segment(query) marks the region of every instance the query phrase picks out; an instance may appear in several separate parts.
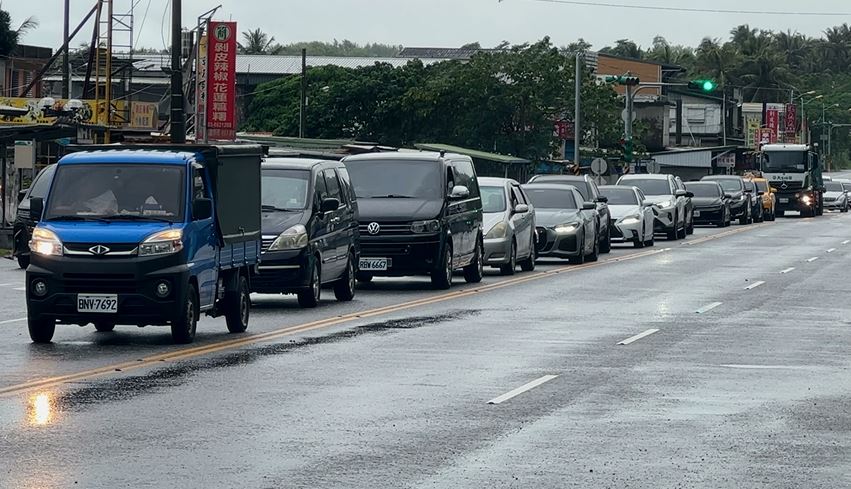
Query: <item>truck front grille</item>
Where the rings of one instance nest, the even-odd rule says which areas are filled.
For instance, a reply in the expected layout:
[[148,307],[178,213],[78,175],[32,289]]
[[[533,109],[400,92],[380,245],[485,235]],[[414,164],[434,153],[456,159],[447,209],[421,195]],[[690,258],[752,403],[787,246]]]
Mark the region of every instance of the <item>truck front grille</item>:
[[65,273],[63,276],[63,286],[66,293],[132,293],[137,291],[137,282],[135,278],[132,274],[113,274],[91,273]]

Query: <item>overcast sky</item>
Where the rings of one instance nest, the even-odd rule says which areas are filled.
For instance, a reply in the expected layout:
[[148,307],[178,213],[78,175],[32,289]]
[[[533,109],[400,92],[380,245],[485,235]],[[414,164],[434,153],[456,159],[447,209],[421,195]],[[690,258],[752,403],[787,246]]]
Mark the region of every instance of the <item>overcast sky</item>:
[[[259,27],[282,43],[297,41],[347,39],[361,43],[376,42],[414,46],[457,47],[466,43],[478,41],[486,48],[505,40],[516,43],[538,40],[547,35],[561,46],[582,37],[599,49],[621,38],[629,38],[646,47],[656,35],[664,35],[670,42],[695,45],[705,36],[726,39],[731,28],[744,22],[756,27],[777,30],[792,30],[819,37],[825,28],[851,21],[851,1],[847,0],[719,0],[700,2],[689,0],[605,0],[612,3],[667,7],[698,7],[776,11],[809,11],[846,13],[846,15],[825,16],[689,13],[561,4],[554,0],[379,0],[183,0],[184,26],[194,25],[196,16],[220,2],[223,6],[216,17],[221,20],[236,20],[240,31]],[[10,12],[15,24],[32,15],[40,22],[40,27],[24,36],[23,43],[55,47],[61,45],[63,0],[2,0],[2,7]],[[137,47],[163,47],[163,37],[168,43],[168,0],[115,0],[116,9],[126,11],[132,3],[136,3]],[[95,4],[95,0],[72,0],[72,29]],[[91,29],[87,27],[73,42],[74,47],[90,37]]]

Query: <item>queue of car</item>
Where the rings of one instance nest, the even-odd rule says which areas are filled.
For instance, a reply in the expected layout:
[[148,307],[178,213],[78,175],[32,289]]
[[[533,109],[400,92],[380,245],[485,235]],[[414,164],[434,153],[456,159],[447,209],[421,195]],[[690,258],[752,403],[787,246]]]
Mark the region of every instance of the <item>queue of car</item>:
[[[468,283],[481,282],[485,267],[497,268],[502,275],[513,275],[517,269],[533,271],[539,258],[560,258],[577,264],[596,260],[611,249],[612,243],[626,243],[638,248],[653,246],[658,236],[677,241],[694,232],[694,225],[729,226],[734,219],[742,225],[776,218],[774,190],[765,179],[752,176],[712,175],[688,183],[671,174],[629,174],[621,176],[615,185],[600,186],[588,175],[535,175],[525,184],[506,178],[478,177],[471,157],[455,154],[413,151],[363,154],[345,157],[341,161],[269,155],[261,168],[262,258],[249,280],[252,293],[295,294],[301,307],[317,307],[323,288],[332,288],[338,301],[353,300],[357,282],[367,283],[377,276],[428,276],[436,289],[449,289],[459,271]],[[46,195],[56,165],[50,165],[37,175],[30,189],[22,192],[15,232],[16,255],[22,269],[27,267],[29,234],[36,223],[28,220],[28,201]],[[826,181],[825,207],[846,213],[851,205],[851,181]]]

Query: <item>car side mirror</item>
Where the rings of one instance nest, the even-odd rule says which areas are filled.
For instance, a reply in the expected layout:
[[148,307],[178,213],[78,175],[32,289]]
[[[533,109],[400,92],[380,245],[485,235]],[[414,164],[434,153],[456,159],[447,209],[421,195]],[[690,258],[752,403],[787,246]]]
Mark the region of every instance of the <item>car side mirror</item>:
[[35,197],[30,200],[30,218],[35,221],[39,221],[42,217],[44,209],[44,199],[40,197]]
[[685,197],[687,196],[687,192],[684,190],[678,189],[680,190],[676,190],[674,194],[675,197]]
[[732,195],[727,193],[726,193],[722,196],[726,199],[732,199]]
[[582,210],[596,210],[596,204],[593,202],[583,202],[582,206]]
[[323,213],[335,211],[340,208],[340,201],[335,198],[326,198],[321,201],[320,207],[320,213]]
[[644,200],[643,202],[642,200],[642,205],[646,207],[652,207],[654,204],[655,203],[649,200]]
[[530,210],[527,204],[517,204],[514,208],[514,213],[521,214],[526,213]]
[[469,189],[465,186],[461,185],[457,185],[453,187],[449,197],[452,200],[459,200],[468,198],[470,195]]
[[203,220],[211,218],[213,214],[213,208],[211,199],[203,198],[198,198],[193,202],[192,209],[192,215],[194,220]]
[[608,197],[603,196],[599,196],[601,197],[598,197],[597,202],[604,203],[608,203]]
[[18,203],[22,202],[25,197],[27,192],[28,192],[28,189],[23,189],[18,192],[17,201]]
[[758,196],[762,196],[766,193],[763,191],[759,191],[758,194]]
[[753,192],[751,189],[745,189],[744,192],[749,194]]
[[691,198],[695,197],[694,196],[694,194],[692,192],[688,191],[686,191],[686,197]]
[[771,193],[776,193],[777,191],[778,190],[774,187],[770,187],[770,189],[769,189]]

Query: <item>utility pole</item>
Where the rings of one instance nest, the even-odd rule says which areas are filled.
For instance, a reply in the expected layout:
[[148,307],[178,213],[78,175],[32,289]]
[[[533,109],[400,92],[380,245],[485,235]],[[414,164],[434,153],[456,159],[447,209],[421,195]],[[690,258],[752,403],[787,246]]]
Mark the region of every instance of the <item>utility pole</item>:
[[69,99],[71,95],[71,82],[70,65],[69,48],[70,12],[70,0],[64,0],[64,7],[63,30],[63,44],[65,48],[63,51],[62,74],[62,95],[63,99]]
[[725,146],[727,145],[727,115],[726,94],[726,90],[724,82],[724,75],[723,71],[720,73],[721,77],[722,105],[722,117],[721,121],[722,127],[722,145]]
[[580,153],[581,131],[581,52],[577,52],[575,59],[575,101],[574,124],[574,163],[578,169],[580,166]]
[[181,61],[182,9],[182,0],[172,0],[172,32],[171,57],[171,142],[175,144],[184,144],[186,141],[186,128],[183,87],[183,81]]
[[307,52],[306,48],[302,48],[301,84],[299,120],[299,138],[305,138],[306,118],[306,102],[307,98],[306,94],[307,86],[306,72],[307,68],[307,61],[306,63]]

